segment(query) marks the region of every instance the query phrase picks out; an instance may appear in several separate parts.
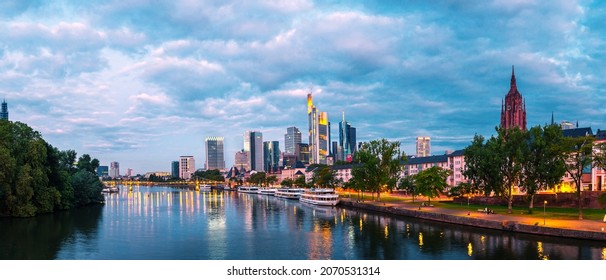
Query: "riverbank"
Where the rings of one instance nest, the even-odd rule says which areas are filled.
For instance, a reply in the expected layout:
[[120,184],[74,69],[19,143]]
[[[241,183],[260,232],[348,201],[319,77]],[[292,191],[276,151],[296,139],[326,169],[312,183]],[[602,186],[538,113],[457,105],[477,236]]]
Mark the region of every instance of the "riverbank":
[[539,220],[535,217],[522,217],[504,214],[488,214],[477,211],[468,211],[453,209],[448,209],[437,207],[420,207],[407,203],[366,201],[360,202],[353,199],[342,198],[340,204],[342,206],[367,210],[434,221],[513,232],[551,236],[558,237],[582,239],[602,241],[606,241],[606,223],[602,222],[586,220],[563,220],[557,219],[543,220]]

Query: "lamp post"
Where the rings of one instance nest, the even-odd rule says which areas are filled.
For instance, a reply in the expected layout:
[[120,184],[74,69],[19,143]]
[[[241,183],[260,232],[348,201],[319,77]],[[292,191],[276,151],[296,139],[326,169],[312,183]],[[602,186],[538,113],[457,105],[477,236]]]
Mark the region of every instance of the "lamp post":
[[467,195],[468,199],[468,214],[467,214],[469,217],[470,213],[470,208],[469,210],[470,206],[470,194]]
[[543,225],[545,225],[545,208],[547,205],[547,200],[543,200]]

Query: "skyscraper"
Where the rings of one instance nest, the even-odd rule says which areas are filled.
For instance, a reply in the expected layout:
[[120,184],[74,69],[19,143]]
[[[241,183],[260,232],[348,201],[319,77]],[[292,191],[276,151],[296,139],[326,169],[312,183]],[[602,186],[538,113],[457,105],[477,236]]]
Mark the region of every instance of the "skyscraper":
[[192,175],[195,171],[195,160],[193,156],[180,156],[179,165],[179,177],[182,179],[186,180],[190,180],[192,176]]
[[5,100],[4,99],[1,105],[0,118],[0,120],[9,120],[9,116],[7,104]]
[[216,169],[221,170],[225,169],[224,152],[224,137],[207,137],[205,140],[206,153],[205,168],[207,170],[214,170]]
[[172,161],[171,164],[171,177],[174,178],[179,178],[179,161]]
[[250,170],[263,171],[264,167],[263,144],[263,137],[261,132],[255,131],[247,131],[244,135],[244,151],[249,153],[249,162]]
[[310,162],[310,153],[309,144],[303,143],[299,143],[297,146],[296,154],[297,154],[298,161],[299,161],[304,164],[309,164]]
[[248,171],[250,171],[250,161],[249,159],[250,153],[243,150],[236,152],[235,157],[235,166],[240,170],[244,169]]
[[100,177],[108,177],[109,175],[109,167],[107,166],[98,166],[96,172],[97,170],[97,176]]
[[353,155],[357,149],[356,140],[356,129],[350,125],[350,123],[345,120],[344,112],[343,115],[342,120],[339,124],[339,145],[338,149],[339,151],[337,159],[349,162],[353,161]]
[[326,156],[328,156],[329,150],[329,140],[328,114],[325,112],[318,112],[317,108],[313,105],[311,92],[307,95],[308,113],[309,135],[309,141],[310,163],[326,164]]
[[285,134],[285,138],[284,142],[285,144],[285,148],[284,152],[287,154],[295,154],[296,145],[300,143],[301,143],[302,136],[300,130],[296,127],[288,127],[287,129],[287,133]]
[[120,177],[119,164],[118,162],[111,162],[110,165],[110,171],[109,176],[113,179],[119,178]]
[[512,74],[510,84],[510,89],[505,98],[504,103],[502,100],[501,122],[500,126],[507,130],[514,127],[518,127],[521,130],[526,131],[526,113],[525,102],[517,88],[516,80],[514,70],[514,66],[512,66]]
[[430,137],[426,136],[420,136],[416,138],[416,156],[419,157],[427,157],[431,155],[430,144]]
[[264,153],[264,168],[265,172],[272,173],[278,171],[279,167],[280,154],[279,141],[263,141]]

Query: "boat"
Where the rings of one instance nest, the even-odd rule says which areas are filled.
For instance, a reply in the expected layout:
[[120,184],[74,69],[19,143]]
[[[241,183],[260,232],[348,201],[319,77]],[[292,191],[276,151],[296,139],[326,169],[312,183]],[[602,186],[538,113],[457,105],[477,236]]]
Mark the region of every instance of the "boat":
[[103,193],[117,193],[119,192],[119,188],[117,187],[105,187],[100,191]]
[[305,191],[302,195],[301,193],[300,201],[305,203],[322,206],[336,206],[339,202],[339,197],[336,193],[334,189],[311,189]]
[[258,190],[258,194],[263,195],[265,195],[274,196],[277,190],[278,189],[272,188],[262,188]]
[[211,191],[212,188],[211,185],[210,185],[202,184],[204,185],[200,185],[199,188],[200,191]]
[[293,188],[281,188],[276,191],[275,196],[277,197],[289,199],[299,199],[301,195],[304,191],[303,189]]
[[238,192],[245,193],[252,193],[257,194],[259,189],[258,187],[254,186],[239,186],[238,188]]

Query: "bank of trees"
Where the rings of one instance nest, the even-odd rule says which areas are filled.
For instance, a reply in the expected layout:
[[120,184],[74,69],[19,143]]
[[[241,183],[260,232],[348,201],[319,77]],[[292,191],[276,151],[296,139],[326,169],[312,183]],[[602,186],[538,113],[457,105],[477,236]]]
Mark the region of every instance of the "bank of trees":
[[103,186],[96,175],[95,170],[99,165],[99,161],[85,154],[78,158],[74,150],[61,151],[44,141],[39,132],[35,131],[24,123],[4,121],[0,121],[0,215],[7,216],[29,217],[41,213],[48,213],[57,210],[62,210],[102,201],[101,191]]
[[553,188],[560,183],[565,173],[569,174],[575,187],[578,200],[579,219],[583,219],[581,197],[582,189],[581,182],[583,171],[595,164],[604,168],[605,158],[603,145],[594,145],[594,136],[586,135],[575,137],[564,137],[561,129],[558,125],[536,126],[527,131],[522,131],[516,128],[507,130],[497,129],[497,135],[487,139],[476,134],[471,144],[465,150],[466,169],[463,173],[467,178],[472,189],[484,194],[502,196],[508,200],[508,213],[512,212],[512,193],[515,186],[519,187],[528,197],[529,213],[534,209],[533,203],[535,194],[539,191]]

